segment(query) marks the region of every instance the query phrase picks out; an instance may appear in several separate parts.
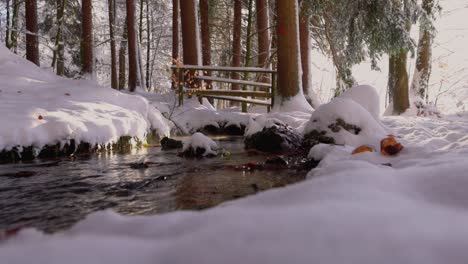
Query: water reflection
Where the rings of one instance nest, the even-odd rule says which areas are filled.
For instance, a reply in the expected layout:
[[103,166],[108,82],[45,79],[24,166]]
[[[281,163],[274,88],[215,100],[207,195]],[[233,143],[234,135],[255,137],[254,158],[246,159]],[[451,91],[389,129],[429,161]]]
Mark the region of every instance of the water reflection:
[[[228,137],[217,137],[216,139],[221,146],[231,152],[230,159],[217,158],[211,159],[185,159],[177,156],[177,151],[163,151],[158,147],[151,147],[126,155],[105,153],[86,157],[78,157],[74,160],[66,159],[51,161],[38,161],[30,163],[0,165],[0,229],[13,227],[18,225],[35,227],[51,232],[66,228],[94,211],[110,208],[124,214],[143,215],[161,213],[184,209],[193,210],[209,208],[225,201],[234,199],[272,188],[283,186],[303,179],[306,172],[297,172],[293,170],[269,171],[248,171],[236,170],[226,165],[265,161],[269,157],[262,155],[249,155],[243,150],[242,138]],[[147,168],[132,168],[132,164],[147,162]],[[32,176],[18,178],[18,172],[33,172]]]

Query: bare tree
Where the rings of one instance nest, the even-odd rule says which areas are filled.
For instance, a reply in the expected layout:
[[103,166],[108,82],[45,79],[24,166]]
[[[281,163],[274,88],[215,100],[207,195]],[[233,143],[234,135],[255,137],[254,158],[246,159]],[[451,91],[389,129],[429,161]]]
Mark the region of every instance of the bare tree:
[[110,39],[111,61],[111,87],[118,90],[117,62],[115,32],[114,27],[115,29],[115,21],[116,5],[115,0],[108,0],[108,7],[109,29]]
[[[241,52],[242,54],[241,45],[242,22],[242,0],[234,0],[234,12],[233,35],[233,39],[232,62],[232,67],[241,67]],[[240,85],[232,83],[231,90],[240,90]],[[240,79],[239,73],[233,72],[231,76],[232,79]]]
[[37,14],[37,4],[36,0],[27,0],[25,5],[26,9],[26,31],[27,29],[26,38],[26,58],[40,67],[39,45],[37,33],[38,33]]
[[93,34],[92,11],[92,0],[82,0],[82,74],[93,74]]
[[128,52],[129,70],[128,85],[129,91],[133,92],[136,90],[138,79],[138,66],[137,55],[138,57],[137,50],[137,41],[135,17],[135,0],[126,0],[127,18],[127,23],[128,45]]
[[[256,0],[256,8],[258,40],[258,66],[267,68],[269,67],[270,45],[270,41],[269,18],[269,13],[268,0]],[[269,81],[268,75],[262,75],[261,81],[268,83]]]

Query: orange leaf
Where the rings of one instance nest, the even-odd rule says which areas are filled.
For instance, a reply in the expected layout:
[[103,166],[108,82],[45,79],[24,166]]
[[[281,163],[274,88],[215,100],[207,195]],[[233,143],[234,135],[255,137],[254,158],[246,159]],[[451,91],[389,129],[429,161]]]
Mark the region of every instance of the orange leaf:
[[372,152],[374,151],[371,147],[364,145],[361,146],[355,149],[352,153],[352,155],[358,154],[364,152]]
[[381,154],[387,156],[392,156],[398,154],[404,147],[398,142],[396,140],[394,136],[390,136],[382,140],[381,141]]

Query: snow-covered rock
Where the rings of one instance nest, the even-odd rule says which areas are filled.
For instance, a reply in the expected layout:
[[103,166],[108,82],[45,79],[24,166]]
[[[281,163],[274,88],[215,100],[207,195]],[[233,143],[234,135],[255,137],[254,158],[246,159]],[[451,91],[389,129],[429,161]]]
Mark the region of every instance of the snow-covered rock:
[[202,157],[216,156],[217,154],[218,147],[217,143],[210,138],[199,132],[192,134],[192,136],[188,138],[183,141],[183,147],[182,152],[184,156],[204,156]]
[[330,103],[321,105],[312,115],[310,120],[307,124],[304,132],[306,140],[309,140],[311,145],[319,143],[331,143],[341,145],[347,145],[357,147],[363,145],[368,145],[377,149],[380,143],[380,140],[388,134],[381,122],[375,120],[371,114],[364,108],[353,100],[345,98],[335,98]]
[[338,97],[341,98],[346,98],[351,99],[362,106],[365,109],[373,116],[375,120],[380,120],[380,108],[379,95],[377,91],[373,86],[367,85],[357,85],[347,90]]
[[246,137],[244,141],[246,149],[255,149],[263,152],[278,153],[290,153],[300,151],[302,150],[302,136],[289,126],[278,119],[270,118],[264,120],[263,126],[253,121],[255,123],[250,125],[246,133]]

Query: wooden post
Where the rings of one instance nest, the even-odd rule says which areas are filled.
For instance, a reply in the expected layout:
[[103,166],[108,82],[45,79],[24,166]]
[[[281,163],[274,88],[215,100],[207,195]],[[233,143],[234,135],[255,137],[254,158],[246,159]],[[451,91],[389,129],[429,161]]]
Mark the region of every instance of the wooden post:
[[272,80],[271,87],[271,103],[272,107],[274,107],[276,94],[276,88],[277,84],[276,83],[276,72],[273,72],[272,75],[271,82]]

